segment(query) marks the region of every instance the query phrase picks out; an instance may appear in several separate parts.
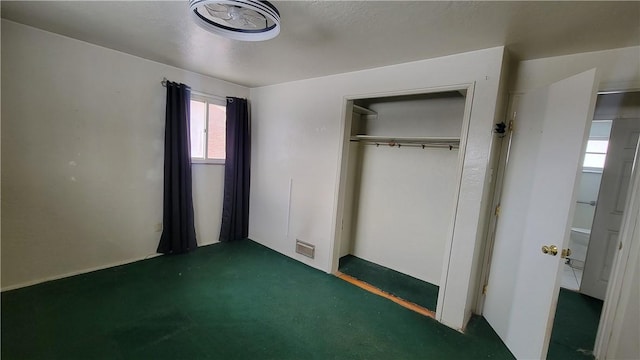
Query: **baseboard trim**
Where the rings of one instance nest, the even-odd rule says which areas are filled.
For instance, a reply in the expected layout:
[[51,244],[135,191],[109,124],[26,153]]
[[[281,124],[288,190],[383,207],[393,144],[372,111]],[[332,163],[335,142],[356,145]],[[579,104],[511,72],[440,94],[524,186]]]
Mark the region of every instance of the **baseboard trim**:
[[[0,288],[0,292],[9,291],[42,283],[61,279],[69,277],[106,269],[136,262],[157,257],[164,254],[159,253],[153,253],[142,257],[134,258],[118,262],[76,271],[52,276],[41,279],[34,280],[22,283],[12,285]],[[219,241],[215,241],[199,244],[198,247],[202,247],[219,243]]]
[[8,286],[0,288],[0,292],[4,292],[30,286],[40,284],[45,282],[57,280],[65,278],[97,271],[119,266],[128,264],[140,261],[157,257],[163,255],[159,253],[153,253],[155,254],[150,254],[143,257],[136,258],[108,264],[90,268],[71,272],[52,276],[44,278]]
[[435,312],[427,309],[421,306],[396,296],[380,289],[372,285],[351,276],[345,274],[338,271],[335,274],[337,277],[349,283],[359,287],[367,291],[390,300],[399,305],[413,311],[425,316],[435,319]]

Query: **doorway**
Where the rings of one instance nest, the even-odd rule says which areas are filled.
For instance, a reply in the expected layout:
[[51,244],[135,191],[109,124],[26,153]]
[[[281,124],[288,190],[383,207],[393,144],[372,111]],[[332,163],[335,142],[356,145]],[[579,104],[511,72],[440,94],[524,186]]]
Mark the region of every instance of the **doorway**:
[[[597,69],[592,69],[524,94],[518,94],[510,100],[511,113],[515,117],[513,134],[506,151],[507,155],[506,168],[497,218],[490,265],[482,314],[517,358],[547,358],[554,319],[559,302],[560,282],[567,251],[574,213],[578,200],[578,183],[592,120],[616,119],[627,116],[623,114],[605,118],[594,116],[597,99]],[[600,355],[608,344],[600,340],[611,335],[612,327],[619,330],[621,322],[613,322],[618,299],[626,301],[629,285],[623,286],[620,278],[628,272],[629,255],[636,245],[632,241],[633,225],[637,219],[638,197],[634,195],[621,197],[626,200],[625,223],[621,230],[620,241],[628,245],[616,252],[610,288],[612,298],[603,304],[602,321],[595,315],[598,344],[595,350]],[[631,176],[635,195],[640,187],[637,174],[633,172]],[[582,350],[592,351],[595,345],[592,339]]]
[[[560,287],[574,291],[579,291],[586,260],[590,237],[601,184],[613,120],[594,120],[591,125],[584,156],[583,164],[579,181],[576,208],[571,226],[569,241],[569,248],[571,252],[565,259]],[[609,193],[602,196],[614,196]]]
[[561,276],[561,285],[548,354],[549,359],[583,358],[592,356],[607,287],[618,243],[618,238],[634,161],[640,130],[640,91],[610,94],[600,94],[597,100],[594,116],[586,146],[581,176],[578,187],[577,205],[570,231],[569,246],[571,253],[566,257]]

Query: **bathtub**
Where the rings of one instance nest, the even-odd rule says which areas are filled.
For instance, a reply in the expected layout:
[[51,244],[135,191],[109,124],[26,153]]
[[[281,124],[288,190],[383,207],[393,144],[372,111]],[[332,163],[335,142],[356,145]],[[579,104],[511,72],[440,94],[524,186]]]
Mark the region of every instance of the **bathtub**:
[[568,258],[569,260],[569,264],[576,268],[583,268],[586,257],[589,241],[591,230],[582,228],[572,228],[570,233],[569,246],[570,251],[571,249],[571,254]]

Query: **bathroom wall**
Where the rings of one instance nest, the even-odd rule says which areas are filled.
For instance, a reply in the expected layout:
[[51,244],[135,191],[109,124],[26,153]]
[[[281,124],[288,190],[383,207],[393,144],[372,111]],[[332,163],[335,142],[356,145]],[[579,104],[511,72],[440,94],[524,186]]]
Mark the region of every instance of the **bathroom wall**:
[[[585,202],[597,201],[602,174],[601,170],[593,169],[584,169],[580,177],[578,187],[577,204],[572,227],[582,229],[591,229],[591,226],[595,212],[595,206],[588,204],[580,203]],[[600,140],[608,139],[611,129],[611,121],[596,121],[592,123],[589,135],[589,139]],[[616,116],[602,104],[602,95],[596,105],[596,113],[595,117],[601,120],[609,120]]]
[[[600,172],[588,171],[583,171],[580,177],[578,188],[577,200],[586,202],[597,201],[597,198],[602,175]],[[591,229],[592,222],[596,207],[589,204],[577,203],[574,217],[572,225],[573,228],[586,229]]]

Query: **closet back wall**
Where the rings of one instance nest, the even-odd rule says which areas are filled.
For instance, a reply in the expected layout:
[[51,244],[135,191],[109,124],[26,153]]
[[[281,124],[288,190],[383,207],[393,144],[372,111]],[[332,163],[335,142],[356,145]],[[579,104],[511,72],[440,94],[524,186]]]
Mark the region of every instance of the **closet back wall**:
[[[439,286],[443,264],[444,249],[452,224],[456,186],[456,177],[459,151],[454,149],[376,146],[360,144],[362,154],[358,202],[354,207],[355,229],[353,239],[353,255]],[[460,137],[466,99],[458,94],[453,97],[440,97],[399,101],[387,101],[369,104],[368,108],[378,113],[377,117],[366,121],[367,135],[418,137]]]

